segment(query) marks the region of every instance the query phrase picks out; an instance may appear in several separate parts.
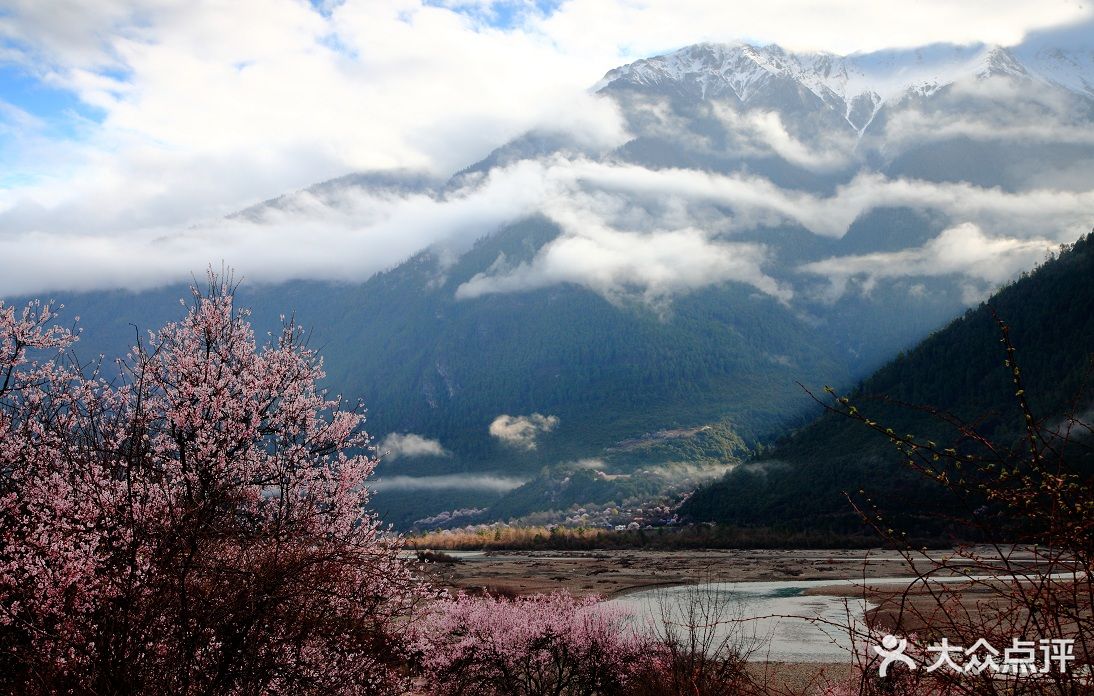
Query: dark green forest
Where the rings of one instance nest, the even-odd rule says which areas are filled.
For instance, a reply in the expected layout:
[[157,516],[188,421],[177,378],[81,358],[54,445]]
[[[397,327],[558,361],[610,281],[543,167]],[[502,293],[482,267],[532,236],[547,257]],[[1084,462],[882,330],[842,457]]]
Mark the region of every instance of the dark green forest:
[[[902,353],[846,395],[865,416],[896,431],[962,447],[960,432],[935,414],[916,408],[923,406],[954,417],[1005,448],[1024,434],[1024,419],[1017,405],[996,316],[1008,326],[1033,414],[1050,428],[1067,415],[1089,415],[1094,359],[1094,236],[1093,232],[1031,272],[1025,274],[906,353]],[[698,491],[684,506],[684,512],[697,519],[733,524],[848,532],[863,526],[844,493],[858,497],[859,490],[888,515],[919,533],[959,534],[965,531],[949,525],[941,514],[955,506],[974,506],[975,501],[953,499],[942,487],[904,466],[902,457],[885,436],[840,413],[830,411],[714,484]]]

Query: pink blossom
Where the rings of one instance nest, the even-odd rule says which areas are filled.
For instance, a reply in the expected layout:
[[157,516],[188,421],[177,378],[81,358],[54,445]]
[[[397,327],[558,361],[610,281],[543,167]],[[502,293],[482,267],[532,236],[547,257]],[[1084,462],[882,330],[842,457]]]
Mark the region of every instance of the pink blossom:
[[635,666],[652,651],[652,644],[629,627],[627,614],[591,599],[578,599],[563,593],[514,599],[461,597],[437,603],[426,619],[417,625],[414,632],[431,693],[443,696],[474,694],[485,696],[534,696],[552,694],[563,696],[595,696],[627,693]]
[[365,481],[374,469],[360,411],[347,410],[316,387],[323,374],[320,358],[303,344],[301,331],[290,322],[272,345],[257,346],[246,312],[235,307],[231,281],[210,274],[208,290],[195,293],[185,318],[149,335],[120,364],[121,378],[107,379],[101,366],[76,367],[66,351],[76,336],[55,324],[52,306],[33,303],[21,312],[0,303],[0,690],[27,693],[397,693],[402,688],[407,618],[427,592],[409,565],[398,557],[400,544],[367,509],[369,494]]

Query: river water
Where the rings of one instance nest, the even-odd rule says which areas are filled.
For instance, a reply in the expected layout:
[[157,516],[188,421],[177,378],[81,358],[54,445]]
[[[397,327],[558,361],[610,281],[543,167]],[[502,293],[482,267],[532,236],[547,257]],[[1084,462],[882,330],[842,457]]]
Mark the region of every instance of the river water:
[[[852,644],[850,626],[860,637],[864,629],[864,614],[875,606],[864,599],[861,592],[851,592],[849,597],[804,594],[811,588],[877,586],[906,587],[917,580],[907,577],[882,577],[884,578],[714,583],[660,588],[629,593],[610,601],[631,611],[640,625],[655,633],[662,631],[665,617],[678,623],[688,605],[705,594],[707,604],[719,604],[724,633],[734,630],[745,648],[753,648],[749,659],[757,661],[814,662],[843,662],[849,658]],[[990,580],[1000,576],[970,575],[929,578],[930,584]],[[1070,573],[1056,573],[1051,577],[1070,578]],[[1037,574],[1029,574],[1028,580],[1038,579]]]
[[[652,631],[661,631],[665,618],[678,624],[688,605],[700,594],[709,606],[718,607],[725,623],[719,627],[720,635],[734,634],[734,639],[751,651],[749,659],[757,661],[818,662],[846,662],[850,656],[851,642],[847,625],[854,625],[861,630],[865,612],[874,606],[861,598],[803,594],[811,587],[858,584],[862,581],[818,580],[718,583],[660,588],[633,592],[611,600],[611,604],[623,607],[633,613],[638,623]],[[900,581],[894,577],[884,581]]]

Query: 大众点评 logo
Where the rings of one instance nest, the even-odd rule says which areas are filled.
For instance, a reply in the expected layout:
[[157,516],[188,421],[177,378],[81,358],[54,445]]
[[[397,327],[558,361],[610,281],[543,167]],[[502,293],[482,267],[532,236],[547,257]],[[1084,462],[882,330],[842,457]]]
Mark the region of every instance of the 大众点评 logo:
[[926,658],[921,662],[907,653],[909,645],[908,640],[887,634],[873,649],[882,659],[878,669],[879,676],[886,677],[890,668],[901,665],[912,671],[922,668],[928,673],[943,669],[962,674],[980,674],[988,670],[1003,674],[1023,675],[1046,674],[1055,671],[1065,673],[1070,662],[1074,661],[1074,640],[1061,638],[1033,640],[1012,639],[1011,646],[1004,648],[1002,652],[986,640],[981,638],[967,648],[950,644],[946,637],[939,643],[926,646]]

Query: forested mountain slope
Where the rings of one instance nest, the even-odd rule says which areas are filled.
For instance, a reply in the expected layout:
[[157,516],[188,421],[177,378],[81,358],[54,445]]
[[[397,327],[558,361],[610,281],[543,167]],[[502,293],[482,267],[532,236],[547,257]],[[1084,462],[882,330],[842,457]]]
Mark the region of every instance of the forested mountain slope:
[[[1094,366],[1094,236],[1093,232],[1032,272],[1023,276],[867,378],[848,396],[864,415],[896,431],[953,443],[958,433],[929,414],[904,405],[927,406],[955,416],[995,442],[1008,446],[1024,435],[1023,419],[1014,399],[1014,389],[993,311],[1008,325],[1033,414],[1050,427],[1068,415],[1090,415]],[[862,527],[843,493],[863,490],[886,512],[938,528],[938,512],[955,502],[938,485],[905,468],[902,458],[886,437],[841,414],[831,411],[716,483],[697,491],[684,506],[685,512],[698,519],[741,524],[770,525],[846,531]]]

